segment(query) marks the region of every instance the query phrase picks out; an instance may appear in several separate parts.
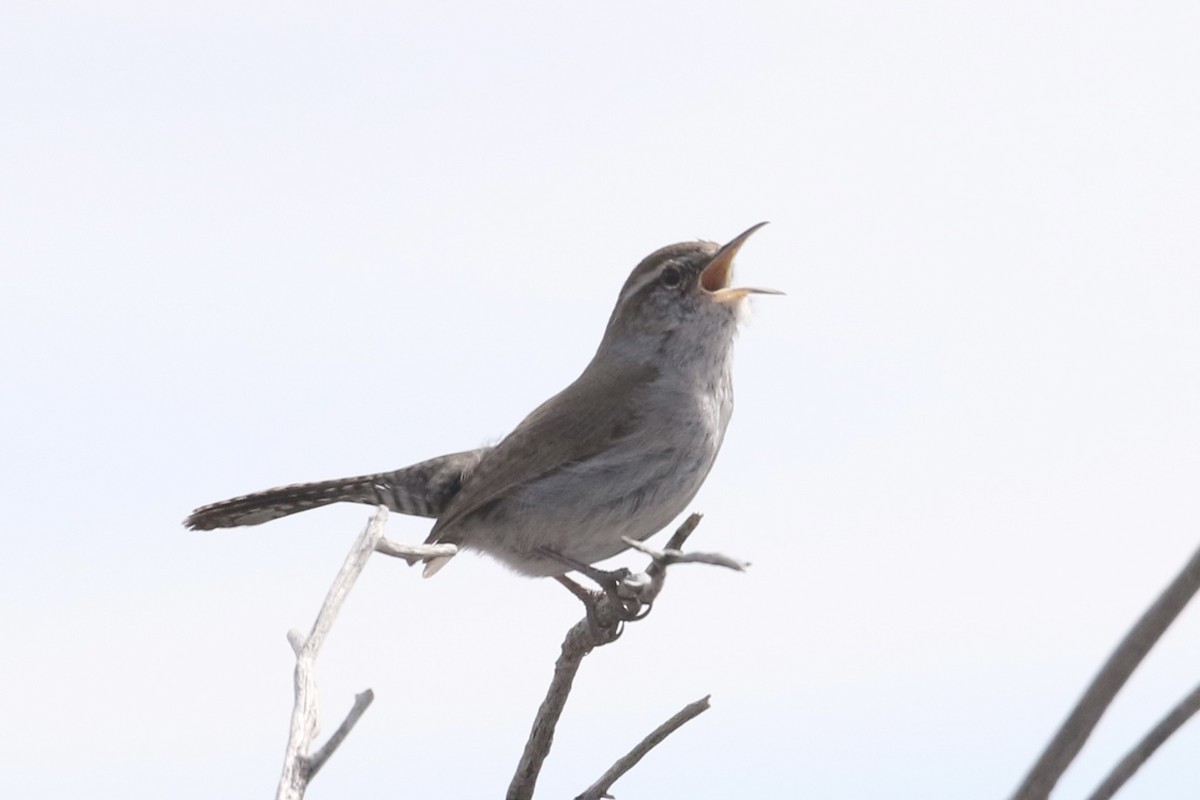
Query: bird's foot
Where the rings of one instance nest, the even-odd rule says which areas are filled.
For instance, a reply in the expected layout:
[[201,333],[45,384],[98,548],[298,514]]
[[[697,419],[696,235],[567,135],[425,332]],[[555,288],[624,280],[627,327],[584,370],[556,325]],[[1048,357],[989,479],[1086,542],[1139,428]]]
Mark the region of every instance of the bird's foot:
[[583,603],[586,617],[592,638],[597,646],[613,642],[620,638],[624,630],[624,605],[613,603],[606,593],[586,588],[565,575],[559,575],[554,578]]
[[596,593],[561,575],[555,578],[584,603],[589,619],[595,621],[608,614],[601,613],[600,603],[606,599],[618,622],[636,621],[645,617],[651,609],[651,603],[643,600],[639,594],[648,581],[643,574],[636,574],[625,568],[610,571],[603,570],[548,549],[539,547],[538,554],[559,562],[590,579],[598,585],[604,594]]

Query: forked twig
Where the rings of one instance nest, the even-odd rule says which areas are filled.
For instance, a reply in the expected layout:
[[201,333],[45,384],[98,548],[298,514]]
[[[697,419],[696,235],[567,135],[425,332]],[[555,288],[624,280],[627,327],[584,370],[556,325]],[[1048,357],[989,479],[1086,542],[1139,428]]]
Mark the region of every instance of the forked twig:
[[622,537],[623,541],[631,548],[651,556],[655,561],[668,565],[679,563],[702,563],[729,568],[738,571],[746,571],[750,564],[733,558],[721,553],[696,551],[684,553],[677,549],[659,550],[640,541],[626,537]]
[[277,789],[277,800],[298,800],[303,797],[308,783],[341,744],[373,700],[373,694],[369,688],[358,695],[350,712],[327,742],[313,756],[307,754],[319,730],[319,709],[314,673],[315,660],[349,592],[371,555],[377,551],[407,559],[454,555],[453,545],[397,545],[386,540],[383,534],[387,518],[387,508],[380,506],[352,547],[328,592],[308,637],[295,630],[289,631],[288,640],[296,656],[294,679],[294,703],[282,774]]

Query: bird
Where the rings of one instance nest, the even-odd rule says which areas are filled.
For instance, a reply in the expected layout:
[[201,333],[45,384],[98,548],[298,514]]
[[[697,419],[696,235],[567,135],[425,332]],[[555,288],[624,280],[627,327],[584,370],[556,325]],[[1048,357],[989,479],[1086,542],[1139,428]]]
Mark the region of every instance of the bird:
[[[763,221],[723,244],[702,240],[677,243],[656,250],[636,265],[621,289],[595,355],[575,381],[535,409],[498,443],[432,458],[394,471],[284,486],[228,499],[195,509],[183,522],[188,529],[203,530],[254,525],[341,501],[380,505],[399,513],[434,519],[426,543],[449,543],[490,556],[519,574],[553,578],[614,556],[628,547],[623,537],[641,541],[660,531],[684,510],[704,483],[720,450],[733,409],[732,346],[750,294],[783,294],[775,290],[732,286],[733,259]],[[426,562],[425,576],[435,574],[449,559],[443,555]]]

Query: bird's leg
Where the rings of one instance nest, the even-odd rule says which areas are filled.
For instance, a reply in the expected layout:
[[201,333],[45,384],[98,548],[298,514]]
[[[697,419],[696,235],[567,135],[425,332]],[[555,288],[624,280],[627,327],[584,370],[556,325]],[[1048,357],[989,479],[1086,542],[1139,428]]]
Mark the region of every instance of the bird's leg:
[[[620,608],[623,616],[624,606],[611,603],[605,603],[606,595],[587,589],[564,575],[558,575],[553,577],[584,604],[586,618],[595,640],[599,644],[609,643],[619,638],[623,632],[624,619],[612,612]],[[605,608],[601,610],[602,603]]]
[[[620,616],[623,621],[633,621],[643,618],[650,610],[650,604],[642,602],[638,596],[639,584],[629,581],[633,574],[627,567],[610,571],[602,570],[548,548],[541,547],[536,550],[538,555],[557,561],[587,577],[596,583],[621,612]],[[593,595],[578,584],[562,576],[555,577],[589,608],[589,617],[593,614],[595,602]]]
[[582,586],[569,578],[565,575],[557,575],[553,578],[562,585],[577,598],[583,603],[590,613],[594,608],[596,599],[598,595]]
[[609,571],[599,569],[589,564],[577,560],[546,547],[539,547],[535,552],[539,555],[558,562],[594,581],[604,591],[615,598],[621,594],[620,587],[632,574],[630,570],[625,568]]

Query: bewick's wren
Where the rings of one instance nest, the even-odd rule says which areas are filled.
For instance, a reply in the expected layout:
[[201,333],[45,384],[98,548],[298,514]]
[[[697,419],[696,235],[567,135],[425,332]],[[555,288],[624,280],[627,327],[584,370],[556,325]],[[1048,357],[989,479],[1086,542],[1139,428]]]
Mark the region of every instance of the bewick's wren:
[[[537,408],[497,445],[435,458],[394,472],[286,486],[197,508],[184,523],[200,530],[252,524],[341,501],[381,504],[396,512],[436,518],[427,542],[448,542],[487,553],[517,571],[534,576],[562,575],[572,562],[592,564],[626,549],[622,536],[642,540],[659,531],[684,510],[703,483],[719,451],[732,410],[731,358],[732,342],[746,295],[774,290],[730,287],[734,255],[762,222],[722,246],[708,242],[687,242],[664,247],[644,259],[632,272],[621,291],[596,354],[576,381]],[[442,565],[436,562],[426,566],[427,576]]]

